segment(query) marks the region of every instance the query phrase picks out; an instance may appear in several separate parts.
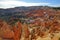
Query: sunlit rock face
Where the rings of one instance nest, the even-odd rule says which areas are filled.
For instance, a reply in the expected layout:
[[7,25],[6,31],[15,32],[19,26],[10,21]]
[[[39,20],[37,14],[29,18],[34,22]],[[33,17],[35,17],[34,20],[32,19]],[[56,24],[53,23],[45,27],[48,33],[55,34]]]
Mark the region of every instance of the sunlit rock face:
[[52,8],[48,7],[44,8],[46,7],[21,7],[23,8],[19,7],[15,7],[17,8],[5,9],[0,9],[0,39],[3,40],[60,40],[60,10],[56,10]]
[[3,25],[0,30],[1,32],[1,34],[0,34],[2,38],[12,38],[14,34],[10,27],[12,27],[5,22],[3,22]]

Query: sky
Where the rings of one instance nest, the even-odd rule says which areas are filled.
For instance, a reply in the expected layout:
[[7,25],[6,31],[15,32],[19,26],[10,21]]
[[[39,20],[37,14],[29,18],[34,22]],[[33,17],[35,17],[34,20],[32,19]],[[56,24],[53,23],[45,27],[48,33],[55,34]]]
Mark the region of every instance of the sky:
[[60,0],[0,0],[0,8],[10,8],[22,6],[27,6],[25,7],[30,6],[49,6],[56,7],[60,7]]

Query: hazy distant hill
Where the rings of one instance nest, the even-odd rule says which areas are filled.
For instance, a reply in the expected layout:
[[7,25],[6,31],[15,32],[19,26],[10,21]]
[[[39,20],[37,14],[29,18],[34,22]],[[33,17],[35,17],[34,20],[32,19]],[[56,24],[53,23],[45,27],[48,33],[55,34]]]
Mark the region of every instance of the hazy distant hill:
[[[26,18],[30,16],[31,17],[32,16],[33,17],[33,16],[40,16],[41,14],[43,14],[44,11],[46,11],[48,13],[49,11],[48,10],[50,10],[54,12],[55,9],[60,9],[60,7],[59,8],[55,8],[55,7],[48,7],[48,6],[31,6],[31,7],[23,7],[23,6],[22,7],[8,8],[8,9],[0,9],[0,19],[8,20],[7,21],[10,20],[11,18]],[[54,9],[54,10],[53,9]],[[47,10],[47,11],[46,10]],[[55,12],[56,12],[56,11]]]

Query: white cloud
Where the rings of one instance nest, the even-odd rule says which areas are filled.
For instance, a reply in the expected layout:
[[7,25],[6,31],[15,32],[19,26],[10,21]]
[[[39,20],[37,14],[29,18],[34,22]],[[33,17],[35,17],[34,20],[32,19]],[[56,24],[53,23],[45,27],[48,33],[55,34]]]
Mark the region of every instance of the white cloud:
[[49,5],[47,6],[56,7],[60,7],[60,5]]
[[7,1],[9,0],[4,0],[0,1],[0,8],[12,8],[18,6],[33,6],[44,5],[49,5],[51,3],[29,3],[21,1],[11,0]]

